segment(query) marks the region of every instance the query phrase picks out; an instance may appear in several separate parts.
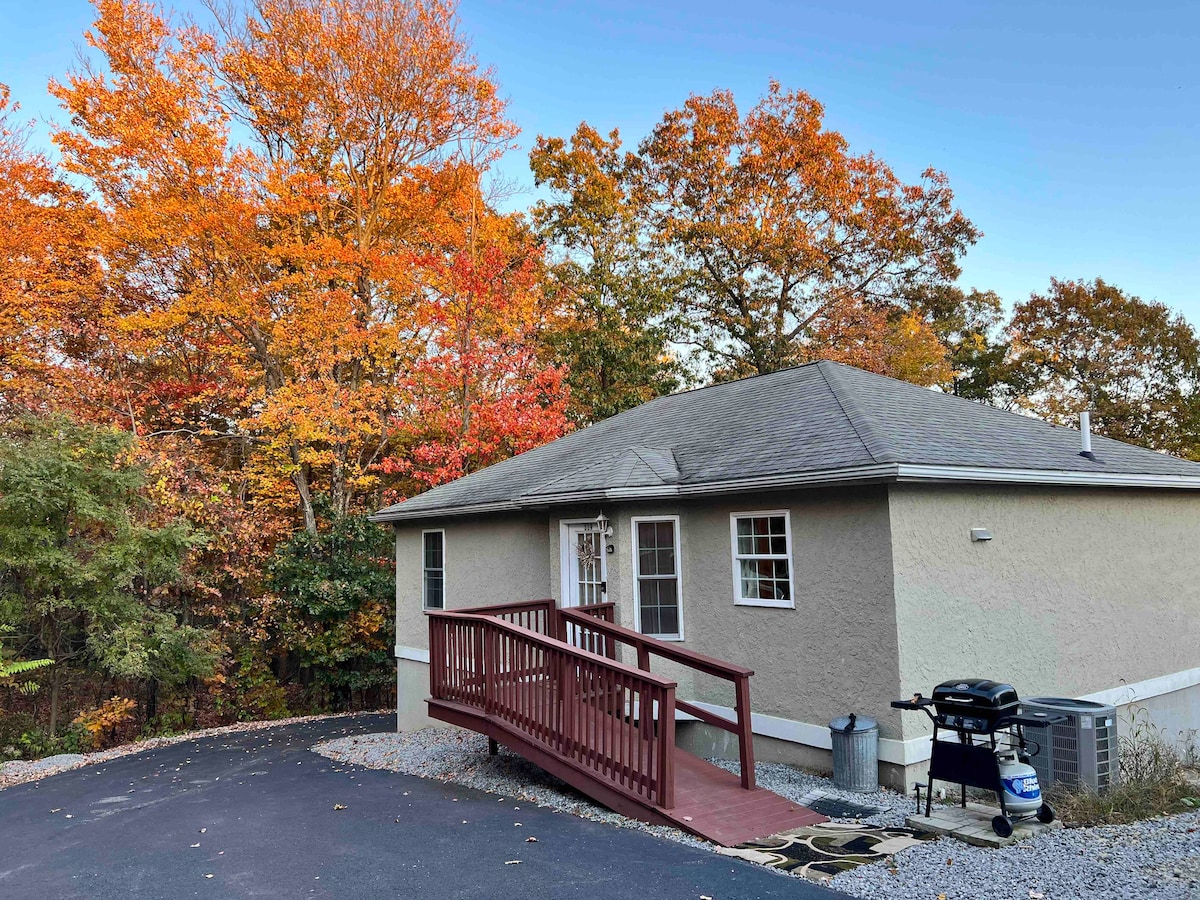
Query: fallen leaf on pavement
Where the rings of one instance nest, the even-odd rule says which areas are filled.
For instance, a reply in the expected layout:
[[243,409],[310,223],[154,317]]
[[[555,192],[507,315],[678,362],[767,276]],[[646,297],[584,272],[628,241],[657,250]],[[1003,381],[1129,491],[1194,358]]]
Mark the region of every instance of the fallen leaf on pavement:
[[333,808],[334,811],[338,811],[347,809],[347,806],[342,804],[335,804]]
[[509,860],[504,862],[504,865],[513,865],[520,864],[523,862],[520,860]]

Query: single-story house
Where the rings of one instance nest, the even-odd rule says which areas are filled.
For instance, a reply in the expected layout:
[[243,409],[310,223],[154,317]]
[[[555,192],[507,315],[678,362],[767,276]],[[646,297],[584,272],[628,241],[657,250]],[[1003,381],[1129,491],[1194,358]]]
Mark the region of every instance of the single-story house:
[[[894,785],[912,781],[930,755],[925,717],[892,711],[888,701],[929,691],[946,679],[980,676],[1013,683],[1022,695],[1086,697],[1120,705],[1135,701],[1174,737],[1200,727],[1200,465],[1098,436],[1085,454],[1080,432],[828,361],[666,396],[378,512],[374,519],[394,526],[396,539],[399,726],[425,726],[429,657],[424,611],[552,597],[562,606],[613,600],[619,624],[750,668],[756,756],[821,768],[830,766],[829,720],[853,712],[879,720],[881,776]],[[733,703],[719,684],[665,665],[661,674],[679,678],[678,696],[720,712]],[[725,733],[695,721],[679,723],[678,742],[695,753],[730,754]]]

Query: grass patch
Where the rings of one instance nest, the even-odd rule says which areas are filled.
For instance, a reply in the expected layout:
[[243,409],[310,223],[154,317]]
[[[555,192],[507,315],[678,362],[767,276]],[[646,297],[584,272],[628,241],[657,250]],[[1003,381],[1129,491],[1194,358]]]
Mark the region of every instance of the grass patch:
[[1166,814],[1183,812],[1200,808],[1200,788],[1189,772],[1182,754],[1141,714],[1134,713],[1129,734],[1120,737],[1119,776],[1117,783],[1099,793],[1088,787],[1069,787],[1053,783],[1046,791],[1047,799],[1054,805],[1061,819],[1073,826],[1123,824]]

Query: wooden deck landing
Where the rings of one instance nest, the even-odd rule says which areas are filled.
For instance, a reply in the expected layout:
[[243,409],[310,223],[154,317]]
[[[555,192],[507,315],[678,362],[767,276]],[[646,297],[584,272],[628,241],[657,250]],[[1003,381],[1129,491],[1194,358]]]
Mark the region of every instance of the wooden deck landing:
[[669,810],[657,810],[677,827],[725,846],[732,846],[791,829],[827,821],[826,817],[763,788],[743,789],[737,776],[681,749],[676,750],[676,806]]

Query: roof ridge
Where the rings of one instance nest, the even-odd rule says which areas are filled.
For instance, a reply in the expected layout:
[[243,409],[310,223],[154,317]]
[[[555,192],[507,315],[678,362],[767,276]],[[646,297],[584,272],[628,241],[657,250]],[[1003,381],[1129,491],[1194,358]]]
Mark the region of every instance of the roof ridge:
[[818,369],[850,425],[866,451],[875,463],[896,462],[897,455],[893,446],[880,434],[862,410],[852,394],[836,375],[839,364],[830,360],[821,360],[816,363]]
[[823,360],[812,361],[774,370],[769,372],[746,375],[726,381],[708,383],[665,394],[660,394],[636,406],[600,421],[605,422],[642,407],[659,401],[726,387],[746,381],[780,375],[788,372],[811,367],[818,367]]

